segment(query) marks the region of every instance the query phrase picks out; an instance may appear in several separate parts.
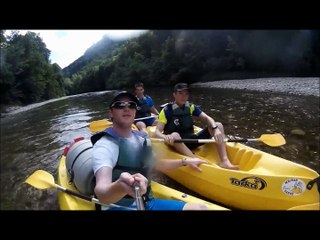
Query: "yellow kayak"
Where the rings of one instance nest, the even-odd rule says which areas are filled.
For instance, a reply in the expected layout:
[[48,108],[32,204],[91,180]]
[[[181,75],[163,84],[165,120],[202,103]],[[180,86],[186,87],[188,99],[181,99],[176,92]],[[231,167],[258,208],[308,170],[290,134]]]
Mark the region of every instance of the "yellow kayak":
[[[227,142],[227,153],[231,162],[236,165],[240,165],[240,170],[231,170],[222,168],[217,165],[219,157],[217,150],[214,143],[206,143],[194,150],[194,154],[208,163],[201,165],[202,172],[195,171],[189,167],[183,167],[163,172],[168,176],[193,191],[198,193],[206,198],[211,199],[233,209],[254,210],[287,210],[294,207],[304,205],[308,205],[310,209],[319,210],[319,202],[319,193],[317,184],[319,184],[319,174],[315,171],[307,167],[268,153],[247,146],[241,143]],[[159,141],[152,141],[155,151],[160,153],[162,157],[172,159],[183,158],[184,156],[175,152],[167,145]],[[148,127],[149,134],[152,137],[156,127]]]
[[302,211],[309,210],[320,210],[320,204],[318,201],[317,203],[309,204],[301,205],[290,208],[287,210],[304,210]]
[[[231,210],[224,207],[203,200],[186,194],[182,192],[176,190],[165,186],[154,181],[151,182],[154,197],[165,199],[173,199],[180,200],[185,202],[202,203],[206,204],[210,210]],[[96,208],[95,203],[87,200],[82,199],[64,191],[58,191],[58,202],[60,210],[95,210]],[[67,170],[66,161],[66,154],[63,154],[60,159],[58,170],[58,185],[59,185],[71,191],[76,193],[81,194],[77,189],[74,184],[69,184],[70,177]],[[81,164],[86,164],[85,159]],[[78,147],[82,145],[78,145]]]

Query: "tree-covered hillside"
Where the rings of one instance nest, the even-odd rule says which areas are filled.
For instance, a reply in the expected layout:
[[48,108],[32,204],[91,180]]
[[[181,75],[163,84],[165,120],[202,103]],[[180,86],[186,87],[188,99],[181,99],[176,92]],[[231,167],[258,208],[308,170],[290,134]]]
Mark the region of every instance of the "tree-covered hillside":
[[299,30],[152,30],[137,38],[126,41],[113,48],[101,58],[93,57],[96,61],[85,66],[79,71],[69,71],[71,86],[70,91],[74,93],[120,88],[131,88],[135,82],[140,81],[152,86],[172,84],[181,81],[190,83],[202,81],[211,81],[225,79],[237,79],[263,77],[293,76],[298,77],[309,76],[319,76],[320,71],[319,48],[320,38],[319,31]]

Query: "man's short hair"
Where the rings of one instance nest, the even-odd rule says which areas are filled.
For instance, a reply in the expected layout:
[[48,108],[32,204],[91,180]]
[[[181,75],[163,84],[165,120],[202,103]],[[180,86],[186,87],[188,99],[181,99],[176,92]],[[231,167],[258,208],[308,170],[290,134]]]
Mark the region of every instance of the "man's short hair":
[[174,87],[174,92],[186,90],[190,91],[189,90],[189,88],[187,83],[177,83]]
[[141,82],[136,83],[134,86],[136,87],[134,88],[140,87],[144,87],[144,84]]

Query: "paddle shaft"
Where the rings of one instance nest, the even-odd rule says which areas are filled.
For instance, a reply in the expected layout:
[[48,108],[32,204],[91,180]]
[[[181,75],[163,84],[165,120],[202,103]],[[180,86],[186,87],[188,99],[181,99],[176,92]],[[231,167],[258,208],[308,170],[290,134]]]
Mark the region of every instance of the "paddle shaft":
[[134,121],[137,121],[151,118],[157,117],[159,115],[152,115],[150,116],[139,118],[134,119]]
[[[278,133],[274,133],[276,134],[264,134],[259,137],[261,138],[254,138],[250,139],[246,138],[238,139],[224,139],[225,142],[240,142],[244,143],[249,142],[262,142],[268,145],[273,147],[280,146],[284,145],[286,142],[282,135]],[[182,142],[187,143],[205,143],[216,142],[215,139],[211,138],[209,139],[178,139],[173,141],[177,143],[179,142],[182,143]],[[164,142],[164,139],[151,139],[151,140]]]
[[[158,116],[159,115],[152,115],[150,116],[138,118],[136,118],[135,117],[134,122],[147,119],[154,118]],[[97,120],[100,121],[106,121],[105,125],[106,124],[109,124],[107,123],[108,121],[111,125],[112,123],[110,119],[105,119],[107,120]]]
[[66,193],[80,198],[103,206],[112,207],[122,208],[130,210],[137,210],[137,209],[121,206],[114,204],[106,204],[102,203],[96,198],[91,197],[79,194],[79,193],[72,191],[63,187],[59,185],[55,184],[56,188],[61,191]]
[[[214,139],[177,139],[179,140],[174,140],[175,143],[209,143],[216,142],[216,140]],[[226,139],[223,141],[228,142],[244,142],[261,141],[258,139]],[[151,140],[162,142],[164,142],[164,139],[151,138],[153,139]]]
[[[90,131],[94,132],[101,131],[108,127],[112,126],[114,124],[108,119],[102,119],[104,120],[99,120],[91,122],[89,125]],[[150,116],[139,118],[134,119],[134,123],[135,122],[142,120],[153,118],[155,118],[159,115],[152,115]]]

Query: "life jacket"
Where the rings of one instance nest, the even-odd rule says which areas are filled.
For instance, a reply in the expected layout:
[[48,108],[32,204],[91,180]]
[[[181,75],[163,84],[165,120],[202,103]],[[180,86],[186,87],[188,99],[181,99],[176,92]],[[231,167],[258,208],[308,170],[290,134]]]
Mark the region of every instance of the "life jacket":
[[183,109],[179,107],[176,103],[168,103],[164,108],[165,114],[167,121],[167,123],[164,128],[164,133],[166,134],[170,134],[173,132],[177,132],[180,134],[181,138],[187,138],[193,135],[194,133],[194,125],[190,110],[191,104],[187,101]]
[[151,116],[151,114],[149,106],[147,104],[147,97],[150,97],[147,95],[145,96],[141,99],[139,99],[139,103],[137,109],[136,115],[135,118],[139,118]]
[[[140,139],[142,143],[137,153],[133,154],[130,154],[130,145],[126,145],[123,138],[119,137],[119,135],[110,127],[103,131],[92,136],[91,139],[93,146],[101,137],[105,136],[115,142],[119,147],[119,155],[115,167],[113,168],[112,179],[113,182],[117,180],[122,172],[128,172],[131,174],[140,173],[148,179],[149,185],[146,194],[142,197],[145,199],[152,199],[151,182],[151,173],[152,161],[154,160],[154,156],[152,151],[151,142],[146,133],[134,130],[132,132],[135,138]],[[114,203],[123,206],[129,206],[136,200],[128,195],[127,195],[116,203]],[[129,155],[125,154],[129,152]]]

